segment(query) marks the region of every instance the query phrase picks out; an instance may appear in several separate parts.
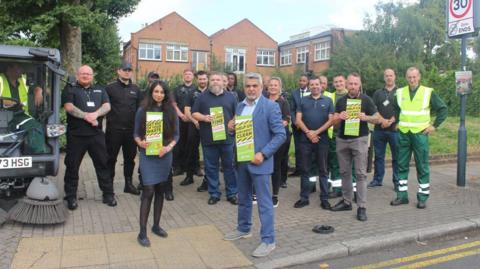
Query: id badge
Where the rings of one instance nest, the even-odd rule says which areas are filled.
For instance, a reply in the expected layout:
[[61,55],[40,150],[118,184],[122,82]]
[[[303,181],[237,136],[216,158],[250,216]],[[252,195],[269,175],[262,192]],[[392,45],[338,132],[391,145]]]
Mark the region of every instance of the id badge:
[[87,101],[87,106],[90,107],[95,107],[95,103],[91,101]]
[[388,99],[384,101],[383,104],[384,106],[388,106],[390,103]]

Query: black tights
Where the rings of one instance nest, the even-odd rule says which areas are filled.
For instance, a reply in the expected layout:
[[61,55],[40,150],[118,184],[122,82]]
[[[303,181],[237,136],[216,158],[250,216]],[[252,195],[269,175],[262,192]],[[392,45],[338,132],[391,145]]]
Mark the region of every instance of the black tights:
[[160,184],[153,185],[143,186],[143,189],[141,197],[140,216],[140,235],[146,236],[146,227],[150,210],[152,200],[155,195],[154,206],[154,216],[153,227],[159,227],[160,219],[163,207],[164,196],[165,190],[165,183],[158,183]]

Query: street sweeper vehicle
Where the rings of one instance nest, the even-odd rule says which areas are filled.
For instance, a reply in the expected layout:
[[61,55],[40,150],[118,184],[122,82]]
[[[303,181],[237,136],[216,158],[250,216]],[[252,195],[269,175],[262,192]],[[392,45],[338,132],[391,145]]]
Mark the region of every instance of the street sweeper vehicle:
[[65,126],[60,124],[60,82],[65,72],[60,68],[60,54],[57,49],[37,48],[4,45],[0,45],[0,224],[8,219],[25,223],[40,224],[50,224],[64,222],[67,215],[66,208],[57,188],[48,177],[57,175],[59,165],[60,143],[59,138],[65,131]]

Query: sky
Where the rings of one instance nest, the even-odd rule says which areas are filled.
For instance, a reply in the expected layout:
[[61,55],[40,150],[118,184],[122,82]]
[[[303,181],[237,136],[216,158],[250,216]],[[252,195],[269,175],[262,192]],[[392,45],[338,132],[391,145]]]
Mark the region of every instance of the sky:
[[[245,0],[239,1],[223,0],[141,0],[135,11],[131,14],[119,20],[118,26],[121,39],[125,42],[130,40],[130,34],[140,30],[146,23],[150,24],[168,14],[175,11],[193,24],[206,34],[210,35],[223,28],[227,28],[245,18],[251,21],[279,43],[289,40],[290,36],[309,31],[313,34],[335,27],[357,30],[363,29],[363,21],[366,14],[375,15],[375,4],[380,0],[255,0]],[[386,0],[408,4],[419,0]]]

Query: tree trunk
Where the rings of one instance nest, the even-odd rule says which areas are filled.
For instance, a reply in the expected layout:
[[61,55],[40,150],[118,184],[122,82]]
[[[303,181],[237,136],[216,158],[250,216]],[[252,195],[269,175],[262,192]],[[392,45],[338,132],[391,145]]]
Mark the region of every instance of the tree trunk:
[[68,75],[75,75],[77,69],[81,66],[82,58],[82,48],[81,27],[73,26],[63,19],[60,26],[60,38],[61,56],[62,64],[63,68],[67,71]]

